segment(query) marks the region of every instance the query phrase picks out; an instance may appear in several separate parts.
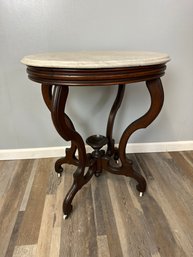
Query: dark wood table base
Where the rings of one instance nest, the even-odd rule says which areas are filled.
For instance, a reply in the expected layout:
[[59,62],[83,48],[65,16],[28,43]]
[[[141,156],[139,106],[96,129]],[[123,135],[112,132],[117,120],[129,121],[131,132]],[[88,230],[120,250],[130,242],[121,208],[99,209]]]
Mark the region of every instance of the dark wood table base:
[[[77,192],[91,179],[93,175],[99,176],[104,170],[117,175],[124,175],[133,178],[138,182],[136,187],[139,192],[141,197],[146,189],[146,182],[143,176],[134,170],[132,165],[132,161],[127,158],[126,153],[126,146],[130,137],[136,130],[147,127],[158,115],[163,105],[164,95],[162,85],[160,78],[164,73],[166,66],[162,64],[158,65],[129,68],[90,69],[63,69],[43,68],[28,66],[27,71],[31,80],[42,83],[42,94],[45,102],[51,113],[53,123],[57,131],[64,140],[71,141],[71,147],[66,150],[66,155],[55,162],[55,170],[60,176],[63,171],[62,165],[66,163],[75,165],[77,168],[73,175],[73,183],[64,200],[63,206],[64,218],[68,217],[72,210],[72,201]],[[69,90],[69,86],[88,86],[92,85],[97,86],[113,85],[118,84],[118,92],[110,112],[107,124],[106,136],[98,135],[90,136],[86,141],[93,149],[93,153],[86,153],[85,144],[81,136],[76,130],[71,120],[65,112],[65,108]],[[141,117],[132,123],[126,128],[121,137],[118,148],[115,148],[113,136],[113,127],[116,114],[121,104],[124,94],[126,84],[139,81],[145,81],[146,85],[151,97],[151,104],[149,110]],[[101,150],[106,144],[107,150]],[[78,157],[74,154],[78,151]],[[88,167],[87,171],[84,170]]]

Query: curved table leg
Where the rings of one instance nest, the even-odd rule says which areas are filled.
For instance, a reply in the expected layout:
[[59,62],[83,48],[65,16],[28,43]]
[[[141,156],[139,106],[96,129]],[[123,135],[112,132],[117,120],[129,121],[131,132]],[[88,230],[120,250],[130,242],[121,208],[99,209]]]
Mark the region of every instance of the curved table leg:
[[[58,176],[61,176],[61,174],[63,171],[62,164],[66,163],[73,164],[77,163],[77,160],[75,156],[75,153],[77,149],[77,147],[72,140],[71,144],[71,148],[67,148],[66,151],[66,156],[61,158],[56,161],[55,166],[55,171],[57,172]],[[55,86],[53,85],[42,84],[42,94],[44,101],[46,105],[50,111],[51,113],[52,103],[52,99],[53,91]],[[74,126],[70,119],[66,114],[63,118],[67,121],[66,122],[71,129],[75,130]]]
[[152,123],[152,122],[158,115],[162,107],[164,99],[164,94],[162,84],[160,78],[152,80],[146,82],[147,87],[151,97],[151,104],[149,109],[146,114],[141,117],[129,125],[123,133],[123,134],[120,140],[119,149],[119,154],[123,169],[125,168],[123,167],[128,167],[128,176],[132,177],[133,178],[138,182],[137,189],[139,191],[143,193],[146,189],[146,182],[144,178],[133,170],[132,165],[127,159],[126,154],[126,145],[131,135],[137,130],[143,128],[145,128]]
[[42,95],[45,103],[48,109],[51,111],[52,99],[52,91],[54,87],[54,85],[52,85],[42,84],[41,91],[42,89]]
[[[85,175],[84,172],[87,159],[85,147],[84,142],[81,136],[76,132],[72,123],[69,117],[65,113],[65,106],[69,91],[68,86],[55,85],[54,88],[51,99],[51,102],[47,101],[52,116],[52,120],[57,131],[64,140],[68,141],[72,141],[73,143],[72,145],[73,147],[69,150],[74,152],[75,150],[74,146],[76,146],[78,150],[79,159],[78,162],[78,166],[73,176],[74,177],[73,184],[66,196],[63,205],[64,218],[67,218],[70,213],[72,209],[72,201],[77,192],[81,189],[83,185],[87,183],[93,175],[95,168],[95,162],[89,169]],[[44,86],[44,96],[46,91],[47,95],[51,89],[46,90]]]
[[84,176],[83,173],[83,168],[79,166],[73,175],[73,178],[74,180],[72,185],[65,198],[63,203],[63,207],[64,219],[67,219],[69,215],[72,210],[72,201],[77,192],[89,181],[95,172],[96,172],[97,168],[96,162],[91,166],[90,166],[86,174]]
[[119,158],[118,151],[115,152],[114,145],[114,140],[112,135],[113,133],[113,128],[115,117],[119,108],[120,108],[124,95],[125,90],[125,86],[124,84],[120,84],[118,88],[117,96],[116,97],[110,112],[108,120],[106,132],[106,136],[108,139],[107,155],[110,156],[112,156],[114,153],[114,157],[117,161]]

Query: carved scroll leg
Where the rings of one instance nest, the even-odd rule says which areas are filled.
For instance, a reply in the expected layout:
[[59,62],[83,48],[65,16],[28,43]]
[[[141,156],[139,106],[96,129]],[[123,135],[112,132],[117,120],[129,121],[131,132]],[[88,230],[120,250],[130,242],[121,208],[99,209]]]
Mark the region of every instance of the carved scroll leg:
[[[119,152],[121,161],[123,166],[128,162],[126,155],[126,145],[128,140],[133,133],[137,130],[143,128],[145,128],[152,123],[152,122],[158,115],[162,107],[164,99],[164,94],[162,84],[160,78],[152,80],[146,82],[147,87],[151,97],[151,104],[149,109],[146,114],[129,125],[124,132],[121,138],[119,146]],[[143,193],[146,189],[146,182],[144,178],[133,170],[132,173],[130,172],[129,176],[134,178],[138,183],[137,188],[137,190]]]
[[66,163],[73,164],[74,162],[76,163],[79,161],[76,158],[75,154],[76,152],[77,147],[76,146],[74,142],[71,142],[71,147],[66,149],[66,153],[65,157],[59,158],[55,163],[55,170],[57,173],[59,178],[60,176],[61,178],[61,175],[63,171],[63,169],[62,165]]
[[[75,155],[77,148],[76,143],[73,141],[71,141],[71,147],[66,149],[66,156],[61,158],[56,161],[55,166],[55,171],[59,174],[61,174],[63,171],[62,165],[65,163],[71,164],[75,164],[75,166],[78,162],[77,157],[76,159]],[[75,131],[74,125],[73,124],[69,117],[65,113],[64,118],[66,123],[68,127]]]
[[86,164],[86,152],[84,142],[81,136],[76,132],[72,123],[68,116],[65,113],[65,107],[69,89],[65,86],[56,85],[54,89],[52,100],[52,105],[51,109],[52,119],[56,129],[62,138],[67,141],[72,141],[76,145],[78,150],[79,160],[78,167],[74,174],[74,179],[73,184],[68,193],[64,201],[63,208],[64,218],[67,218],[70,213],[72,209],[72,201],[77,192],[81,189],[83,185],[89,181],[93,174],[93,169],[90,168],[88,172],[84,176],[84,172]]
[[72,185],[64,200],[63,205],[64,220],[65,219],[67,219],[69,215],[72,210],[72,205],[71,203],[73,199],[76,194],[91,178],[96,171],[97,169],[96,161],[88,170],[86,174],[83,177],[82,172],[82,171],[80,167],[79,166],[73,175],[73,178],[74,180]]
[[[75,157],[75,153],[77,149],[77,147],[75,143],[73,142],[71,142],[71,146],[70,150],[68,147],[66,150],[66,156],[61,158],[56,161],[55,166],[55,170],[58,174],[58,176],[61,176],[61,174],[63,171],[62,164],[67,163],[69,163],[70,160],[76,159]],[[42,94],[44,101],[46,105],[50,111],[51,113],[52,104],[52,100],[53,90],[55,86],[53,85],[42,84]],[[71,129],[75,130],[73,124],[70,119],[66,114],[64,117],[65,120],[66,118],[66,122]]]
[[107,125],[106,134],[106,135],[108,139],[108,143],[107,152],[108,156],[112,156],[114,153],[114,159],[116,160],[120,159],[119,158],[118,150],[117,152],[114,148],[114,140],[112,134],[113,136],[113,128],[115,117],[119,108],[120,108],[124,95],[125,90],[125,86],[124,84],[120,84],[118,88],[118,90],[117,95],[110,112]]

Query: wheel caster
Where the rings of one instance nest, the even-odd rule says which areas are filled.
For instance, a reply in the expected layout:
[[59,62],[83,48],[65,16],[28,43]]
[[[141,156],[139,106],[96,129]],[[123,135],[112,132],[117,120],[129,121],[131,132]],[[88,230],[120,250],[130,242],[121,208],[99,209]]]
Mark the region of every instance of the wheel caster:
[[63,175],[61,173],[57,173],[58,178],[59,178]]
[[64,216],[63,214],[63,219],[66,220],[69,216],[72,211],[73,206],[72,205],[71,203],[69,206],[69,204],[66,206],[67,205],[63,206],[63,212]]
[[99,177],[101,174],[102,173],[95,173],[95,177]]
[[139,195],[139,197],[142,197],[144,193],[142,192],[140,192]]
[[66,220],[68,217],[68,215],[63,215],[63,219]]
[[119,164],[119,159],[114,159],[115,163],[118,164]]

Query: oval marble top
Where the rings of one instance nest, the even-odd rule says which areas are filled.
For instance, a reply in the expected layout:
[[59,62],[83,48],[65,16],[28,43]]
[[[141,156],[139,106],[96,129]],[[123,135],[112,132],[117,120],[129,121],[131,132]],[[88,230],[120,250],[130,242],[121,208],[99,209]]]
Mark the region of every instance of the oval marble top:
[[30,66],[40,67],[61,68],[104,68],[126,67],[143,66],[161,64],[168,62],[170,59],[168,55],[163,53],[151,52],[136,52],[122,51],[92,52],[82,51],[80,52],[65,52],[47,53],[43,53],[32,55],[26,56],[20,61],[24,64]]

